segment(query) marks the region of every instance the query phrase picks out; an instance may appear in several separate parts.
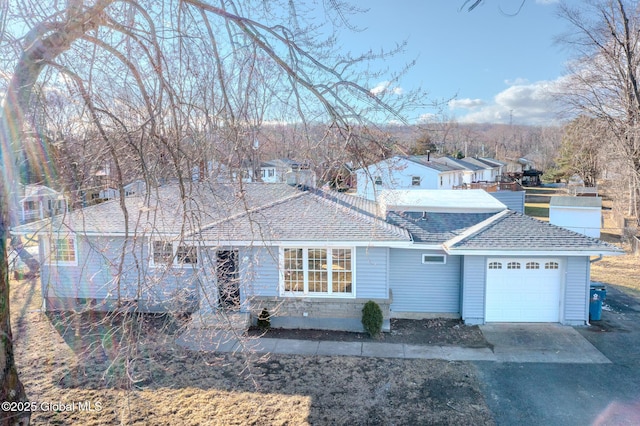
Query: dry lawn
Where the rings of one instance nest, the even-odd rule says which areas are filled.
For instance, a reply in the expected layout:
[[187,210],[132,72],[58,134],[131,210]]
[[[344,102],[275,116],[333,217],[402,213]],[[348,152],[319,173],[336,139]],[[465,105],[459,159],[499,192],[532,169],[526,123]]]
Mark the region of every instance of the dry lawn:
[[493,424],[492,418],[480,392],[473,367],[467,363],[426,360],[397,360],[349,357],[315,357],[272,355],[268,359],[238,355],[188,352],[171,343],[176,334],[173,327],[160,328],[158,318],[153,318],[143,326],[136,345],[127,345],[110,323],[98,323],[99,318],[81,317],[82,321],[63,315],[45,315],[39,311],[40,301],[37,280],[12,282],[11,306],[18,367],[30,401],[38,403],[56,403],[91,402],[93,410],[53,411],[33,413],[33,424],[76,425],[128,424],[149,425],[308,424]]
[[[629,244],[620,244],[622,231],[613,220],[613,215],[611,210],[604,210],[603,215],[604,223],[601,235],[601,239],[608,242],[616,244],[625,249],[626,254],[622,256],[608,256],[599,261],[592,264],[591,269],[591,280],[617,286],[621,289],[640,298],[640,256],[630,253],[631,248]],[[610,209],[612,205],[611,200],[605,199],[602,204]]]
[[640,256],[629,253],[629,248],[627,245],[627,254],[620,256],[608,256],[599,261],[592,264],[591,269],[591,280],[617,286],[618,288],[627,292],[637,297],[640,297]]

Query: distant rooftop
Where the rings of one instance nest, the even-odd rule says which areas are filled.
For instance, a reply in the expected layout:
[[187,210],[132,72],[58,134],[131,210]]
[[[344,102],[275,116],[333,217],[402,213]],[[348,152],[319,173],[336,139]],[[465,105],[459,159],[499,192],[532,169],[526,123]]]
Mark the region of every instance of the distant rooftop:
[[575,208],[593,207],[602,208],[602,197],[588,197],[566,196],[552,196],[550,202],[550,207],[558,206],[567,207],[577,207]]
[[506,205],[502,203],[482,189],[473,189],[464,191],[454,190],[412,190],[392,190],[382,191],[379,198],[381,206],[383,211],[423,211],[457,213],[495,213],[507,209]]

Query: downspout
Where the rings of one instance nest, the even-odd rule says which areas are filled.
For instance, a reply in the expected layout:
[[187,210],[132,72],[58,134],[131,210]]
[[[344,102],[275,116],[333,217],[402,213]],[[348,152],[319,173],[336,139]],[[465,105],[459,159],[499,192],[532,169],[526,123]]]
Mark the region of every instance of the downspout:
[[603,259],[603,255],[601,254],[599,254],[597,258],[593,259],[590,259],[590,264],[596,263],[597,262]]

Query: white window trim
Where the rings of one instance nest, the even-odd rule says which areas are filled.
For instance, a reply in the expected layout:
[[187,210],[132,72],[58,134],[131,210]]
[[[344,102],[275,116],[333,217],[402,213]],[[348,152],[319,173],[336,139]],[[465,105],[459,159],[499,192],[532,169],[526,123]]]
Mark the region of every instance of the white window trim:
[[[188,244],[180,244],[176,242],[167,241],[160,238],[158,239],[150,239],[148,248],[149,252],[149,266],[152,268],[164,268],[168,267],[177,268],[185,268],[190,269],[197,268],[199,264],[201,258],[201,254],[198,246],[195,245],[193,246],[196,250],[196,263],[179,263],[177,254],[178,246],[188,246]],[[154,257],[154,241],[165,241],[172,245],[172,260],[171,264],[167,263],[156,263]]]
[[[51,238],[46,240],[47,248],[47,252],[49,255],[49,265],[66,266],[77,266],[79,253],[78,252],[78,244],[77,235],[69,233],[62,235],[52,235]],[[73,238],[74,261],[68,261],[60,260],[56,259],[56,254],[54,251],[54,245],[56,240],[66,240],[70,238]]]
[[[291,246],[283,246],[279,247],[279,258],[278,262],[279,268],[279,294],[282,297],[295,298],[307,297],[312,298],[331,298],[356,299],[356,248],[344,246]],[[332,260],[332,250],[337,249],[347,249],[351,250],[351,293],[332,293],[332,275],[329,270],[327,276],[328,276],[327,293],[309,292],[308,287],[309,270],[308,267],[308,251],[315,249],[323,249],[327,250],[327,264],[333,265],[329,260]],[[285,291],[284,249],[303,249],[304,292]]]
[[[443,254],[435,254],[423,253],[422,256],[422,263],[425,264],[443,265],[447,263],[447,255]],[[438,261],[426,260],[426,258],[430,258],[432,257],[437,257],[442,258],[441,262]]]

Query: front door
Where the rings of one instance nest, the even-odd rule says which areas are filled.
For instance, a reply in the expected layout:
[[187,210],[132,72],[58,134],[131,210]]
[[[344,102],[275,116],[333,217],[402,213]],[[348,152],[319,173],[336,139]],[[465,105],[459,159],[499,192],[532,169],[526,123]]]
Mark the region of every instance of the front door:
[[217,257],[216,274],[220,308],[234,310],[239,309],[240,305],[239,273],[238,270],[238,250],[217,250]]

